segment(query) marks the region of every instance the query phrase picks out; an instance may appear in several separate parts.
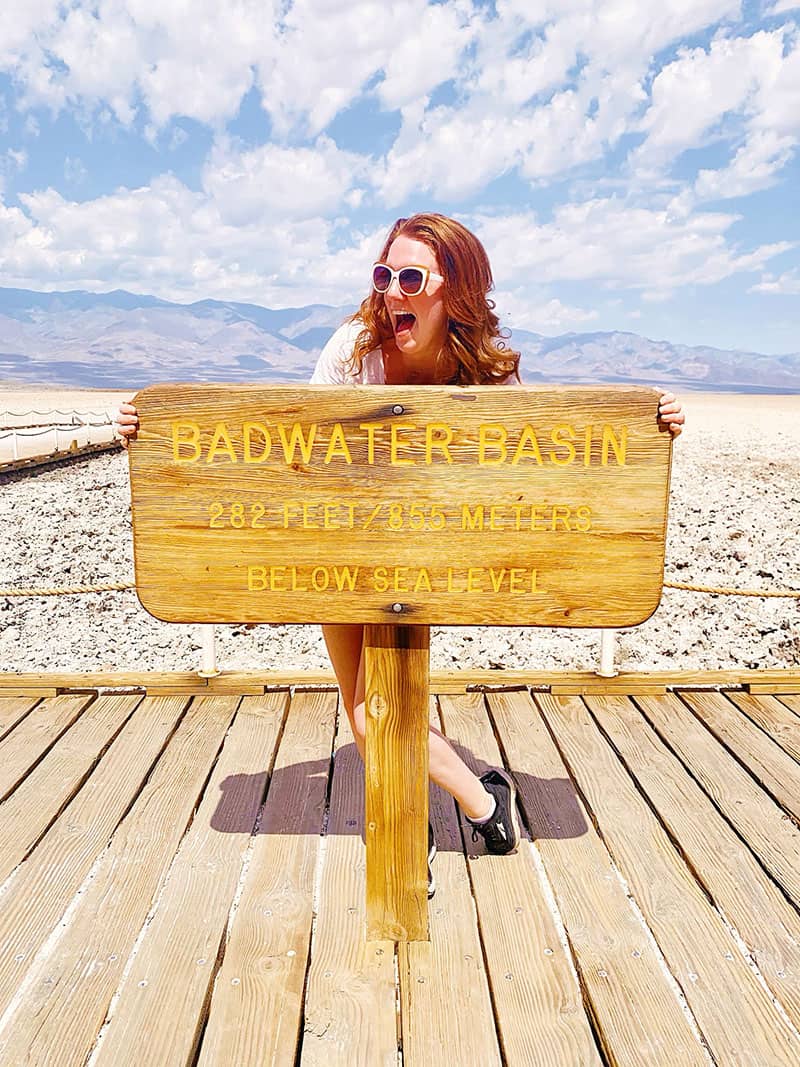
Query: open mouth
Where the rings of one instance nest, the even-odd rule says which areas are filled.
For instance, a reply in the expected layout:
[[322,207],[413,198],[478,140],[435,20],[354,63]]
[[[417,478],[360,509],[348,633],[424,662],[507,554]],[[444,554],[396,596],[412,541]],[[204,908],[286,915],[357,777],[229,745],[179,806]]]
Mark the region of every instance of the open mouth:
[[395,332],[398,336],[411,330],[416,320],[416,316],[412,313],[408,312],[395,313]]

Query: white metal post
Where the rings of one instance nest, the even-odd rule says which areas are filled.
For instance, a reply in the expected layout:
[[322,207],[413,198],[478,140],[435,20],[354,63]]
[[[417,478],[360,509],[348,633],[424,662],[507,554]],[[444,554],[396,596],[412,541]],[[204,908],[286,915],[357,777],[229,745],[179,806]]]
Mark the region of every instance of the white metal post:
[[19,460],[18,447],[18,443],[16,430],[12,429],[12,456],[14,461]]
[[599,667],[596,672],[600,677],[612,677],[618,674],[618,672],[614,665],[617,631],[614,629],[605,628],[600,631],[601,638],[600,657]]
[[215,632],[213,624],[202,624],[201,629],[202,650],[201,657],[201,668],[197,673],[202,677],[215,677],[221,673],[217,666],[216,657]]

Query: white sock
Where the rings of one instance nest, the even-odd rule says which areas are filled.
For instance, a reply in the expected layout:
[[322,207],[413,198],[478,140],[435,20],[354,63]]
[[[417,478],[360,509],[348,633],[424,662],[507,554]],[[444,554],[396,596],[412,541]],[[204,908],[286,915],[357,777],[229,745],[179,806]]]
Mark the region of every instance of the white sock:
[[495,813],[497,805],[496,799],[490,795],[492,805],[487,814],[480,818],[470,819],[471,823],[480,825],[486,823]]

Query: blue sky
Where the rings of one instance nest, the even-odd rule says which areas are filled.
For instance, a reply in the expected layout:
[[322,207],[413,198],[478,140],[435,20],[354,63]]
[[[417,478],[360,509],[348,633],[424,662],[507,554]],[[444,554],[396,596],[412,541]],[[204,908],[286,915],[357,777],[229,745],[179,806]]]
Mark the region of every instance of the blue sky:
[[386,229],[397,216],[430,209],[458,217],[480,235],[493,262],[498,310],[506,325],[544,333],[621,329],[668,341],[775,353],[800,351],[800,2],[707,0],[443,0],[407,0],[401,5],[354,0],[8,0],[0,26],[0,285],[40,289],[124,289],[184,301],[213,297],[278,307],[359,302]]

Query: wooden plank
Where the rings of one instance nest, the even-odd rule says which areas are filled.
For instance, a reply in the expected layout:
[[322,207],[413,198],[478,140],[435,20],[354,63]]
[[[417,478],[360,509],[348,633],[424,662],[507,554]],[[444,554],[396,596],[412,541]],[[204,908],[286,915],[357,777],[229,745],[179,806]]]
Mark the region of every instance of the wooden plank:
[[606,1060],[615,1065],[707,1066],[707,1057],[673,990],[672,981],[649,933],[630,906],[623,885],[546,727],[539,702],[570,699],[537,696],[534,703],[515,694],[497,694],[487,698],[508,763],[514,774],[529,828],[549,879],[579,976],[583,997]]
[[[482,843],[473,843],[471,827],[461,816],[461,828],[470,861],[467,866],[475,902],[503,1055],[506,1067],[551,1067],[555,1064],[599,1065],[602,1061],[594,1041],[575,972],[561,938],[534,861],[529,835],[523,825],[520,849],[508,856],[488,855]],[[446,734],[475,773],[483,773],[488,765],[503,766],[482,695],[440,699]],[[470,1001],[459,994],[465,982],[456,961],[450,983],[457,1004],[448,1007],[469,1040],[482,1041],[477,1031],[488,1030],[491,1023],[475,1013]],[[501,699],[516,701],[530,714],[534,708],[527,693],[487,697],[492,706]],[[460,944],[451,919],[441,935]],[[489,1058],[472,1060],[455,1055],[449,1060],[454,1063],[487,1063]],[[452,889],[444,885],[439,893],[446,889],[445,908],[449,906]],[[441,850],[437,858],[437,879],[443,865]],[[431,922],[437,921],[438,892]],[[420,1064],[433,1061],[431,1045],[428,1059],[419,1059]]]
[[26,687],[10,688],[1,690],[3,695],[0,699],[17,697],[18,698],[37,698],[41,699],[58,696],[60,691],[55,687]]
[[185,699],[159,700],[145,699],[128,720],[81,789],[18,869],[3,895],[3,906],[0,912],[0,1017],[6,1009],[34,958],[81,885],[95,860],[108,841],[165,745],[186,703]]
[[[336,698],[333,693],[305,694],[293,697],[272,776],[260,827],[256,833],[240,899],[231,922],[223,962],[215,981],[208,1022],[199,1055],[198,1067],[258,1067],[263,1064],[294,1067],[301,1030],[303,996],[312,926],[314,877],[319,855],[326,801],[327,780],[335,729]],[[270,698],[288,703],[288,693]]]
[[781,1003],[795,1026],[800,1025],[800,917],[738,836],[679,760],[667,749],[632,702],[622,697],[587,699],[588,706],[654,808],[694,874],[745,943],[767,985]]
[[698,720],[679,697],[668,695],[662,699],[641,698],[636,701],[648,720],[701,784],[723,814],[730,822],[789,896],[800,906],[800,832],[788,815],[756,784],[751,776]]
[[640,386],[469,387],[468,395],[449,386],[392,386],[391,393],[321,386],[172,384],[147,387],[134,397],[141,425],[128,450],[138,596],[151,614],[169,621],[394,623],[399,609],[412,624],[631,626],[648,619],[661,599],[672,439],[657,428],[657,389]]
[[32,697],[28,694],[16,693],[0,694],[0,740],[4,737],[36,706],[36,697]]
[[34,962],[27,979],[25,997],[6,1018],[6,1026],[0,1034],[0,1062],[60,1067],[84,1063],[92,1049],[139,932],[168,873],[169,864],[190,819],[238,703],[233,697],[195,698],[133,806],[102,855],[57,940]]
[[57,697],[43,700],[33,710],[14,730],[0,742],[0,802],[10,794],[26,774],[41,758],[48,749],[72,724],[91,703],[93,697],[84,695],[79,697]]
[[800,766],[769,737],[743,714],[727,697],[714,694],[687,694],[682,695],[688,705],[715,736],[727,746],[787,811],[800,820]]
[[289,704],[285,697],[261,697],[242,700],[191,825],[178,850],[156,910],[120,990],[108,1026],[93,1059],[96,1065],[190,1063],[205,1024],[217,958],[223,947],[228,917],[240,874],[241,866],[266,790],[275,755],[276,743]]
[[762,684],[756,683],[748,683],[747,687],[750,693],[755,695],[760,694],[800,694],[800,681],[782,683],[778,682],[767,682]]
[[[594,683],[576,684],[552,684],[549,692],[553,695],[602,695],[610,693],[620,692],[617,687],[607,685],[604,681]],[[625,687],[625,693],[629,695],[658,695],[665,693],[665,685],[648,685],[644,683],[631,683]]]
[[112,442],[94,443],[49,453],[41,456],[27,458],[4,462],[0,463],[0,473],[36,468],[59,463],[77,456],[83,456],[113,450],[118,450],[121,446],[117,440]]
[[111,742],[138,703],[139,697],[101,697],[92,703],[66,735],[62,737],[5,801],[0,809],[0,883],[24,857],[85,781],[99,757]]
[[800,695],[782,695],[777,699],[788,708],[797,715],[800,715]]
[[718,912],[713,907],[614,754],[579,698],[541,696],[536,698],[613,855],[686,998],[717,1061],[769,1063],[775,1067],[796,1067],[800,1054],[800,1040],[774,1007],[770,996],[756,978]]
[[148,683],[165,685],[194,684],[199,680],[196,672],[142,671],[107,672],[103,671],[87,672],[8,672],[0,673],[0,689],[22,687],[54,687],[60,689],[83,689],[125,687],[145,687]]
[[786,752],[800,762],[800,719],[784,704],[774,696],[732,693],[727,695],[735,705],[759,726]]
[[428,808],[428,692],[429,626],[366,625],[364,632],[365,708],[366,725],[365,754],[366,883],[367,939],[378,941],[428,940],[427,870]]
[[303,1039],[298,1067],[352,1067],[356,1064],[372,1067],[397,1067],[398,1055],[394,943],[366,940],[364,813],[364,771],[340,700],[328,822],[305,998]]

